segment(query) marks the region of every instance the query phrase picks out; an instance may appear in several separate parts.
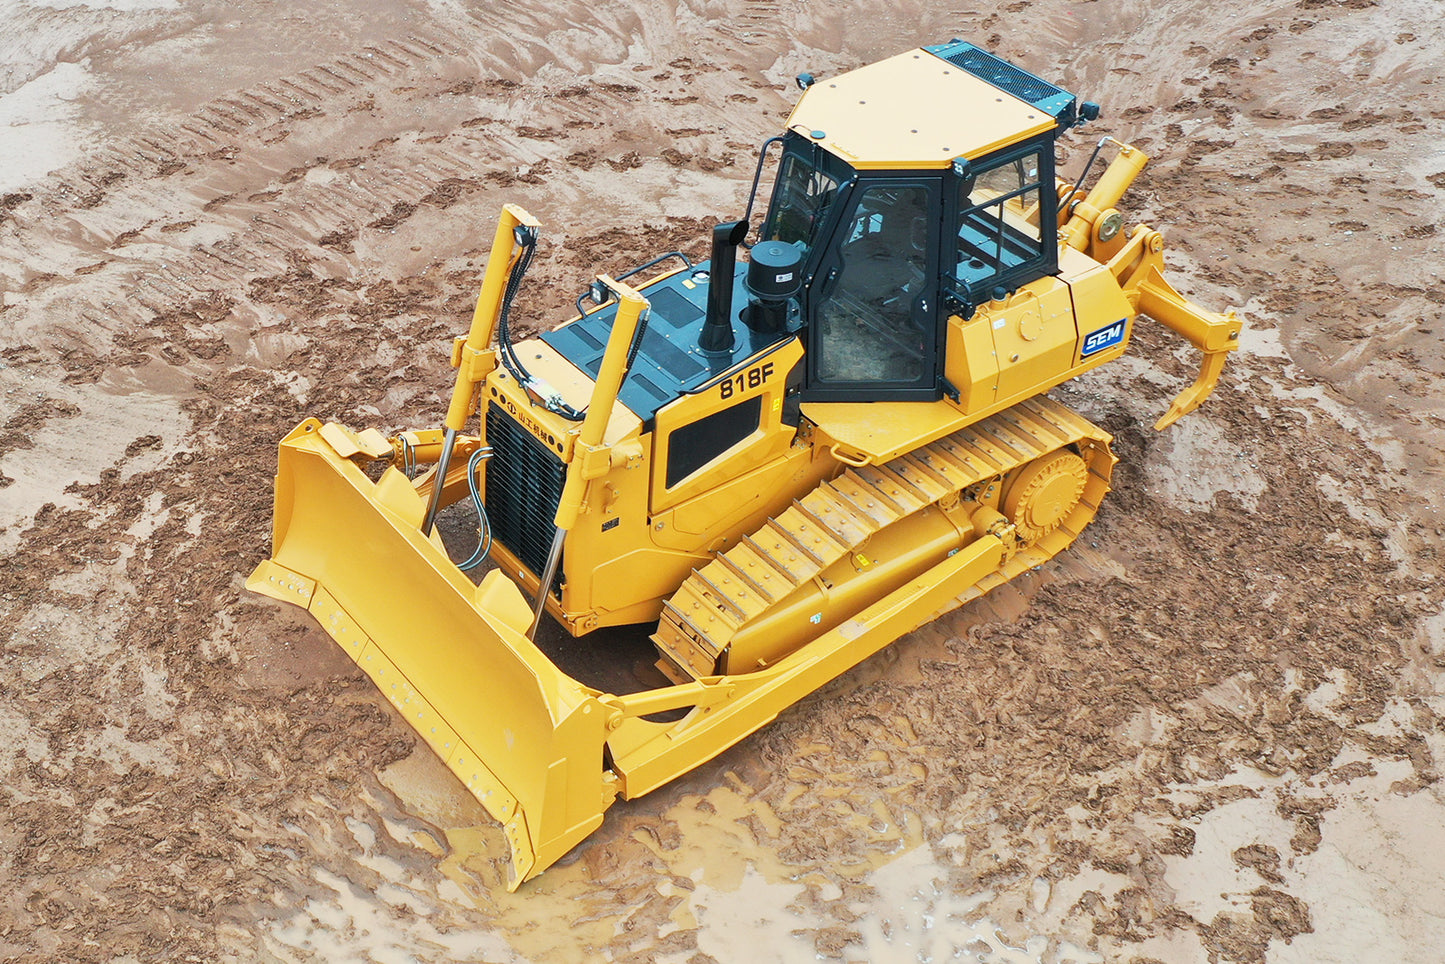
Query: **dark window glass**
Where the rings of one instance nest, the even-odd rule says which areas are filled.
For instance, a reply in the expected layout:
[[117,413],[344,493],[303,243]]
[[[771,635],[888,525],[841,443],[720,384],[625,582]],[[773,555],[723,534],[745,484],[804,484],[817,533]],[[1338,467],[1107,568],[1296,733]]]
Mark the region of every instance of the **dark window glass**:
[[877,383],[914,384],[923,379],[934,333],[926,330],[929,315],[914,310],[924,289],[928,261],[930,189],[922,185],[871,187],[864,191],[850,217],[839,226],[842,239],[837,277],[824,283],[812,341],[818,379],[826,383]]
[[775,240],[798,245],[806,252],[811,247],[837,193],[837,182],[796,154],[785,154],[762,236],[762,240]]
[[969,192],[960,197],[960,219],[955,277],[966,290],[978,295],[987,295],[992,284],[1022,266],[1042,261],[1044,253],[1041,233],[1042,189],[1038,153],[1030,153],[978,173]]
[[762,396],[756,395],[740,403],[714,413],[673,431],[669,437],[666,477],[666,487],[671,488],[756,431],[760,424]]

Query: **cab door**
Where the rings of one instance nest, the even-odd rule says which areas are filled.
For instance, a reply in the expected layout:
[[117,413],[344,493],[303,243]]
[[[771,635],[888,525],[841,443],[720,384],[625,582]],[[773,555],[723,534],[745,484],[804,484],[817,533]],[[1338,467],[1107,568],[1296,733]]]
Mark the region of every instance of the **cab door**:
[[805,307],[808,320],[807,399],[819,401],[934,400],[940,397],[938,361],[938,260],[940,213],[940,179],[864,178],[858,181],[815,272]]

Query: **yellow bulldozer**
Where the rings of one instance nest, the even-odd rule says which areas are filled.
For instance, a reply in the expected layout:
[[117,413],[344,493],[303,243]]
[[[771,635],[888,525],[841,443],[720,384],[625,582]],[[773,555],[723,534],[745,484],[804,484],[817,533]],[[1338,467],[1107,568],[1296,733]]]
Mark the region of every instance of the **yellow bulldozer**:
[[[538,222],[516,205],[503,208],[468,333],[450,347],[456,379],[444,425],[392,436],[308,418],[280,443],[272,555],[250,576],[249,588],[306,608],[503,827],[511,849],[510,888],[542,872],[598,827],[613,801],[645,794],[721,753],[807,694],[899,637],[1063,551],[1092,519],[1111,482],[1111,437],[1044,393],[1125,353],[1141,314],[1180,334],[1203,354],[1200,372],[1157,423],[1162,429],[1207,398],[1240,334],[1240,321],[1193,306],[1163,279],[1163,236],[1145,224],[1129,226],[1115,207],[1148,158],[1140,150],[1104,137],[1075,184],[1055,176],[1056,138],[1097,116],[1100,108],[978,47],[958,40],[912,50],[824,81],[800,74],[801,96],[782,134],[763,143],[744,219],[715,228],[709,262],[694,264],[677,251],[586,285],[575,317],[534,338],[514,339],[510,312],[538,238]],[[609,671],[632,654],[615,627],[628,627],[650,654],[643,671]],[[756,235],[751,229],[752,199],[770,166],[774,185]],[[1080,186],[1105,148],[1113,157],[1089,190]],[[438,524],[474,511],[467,526]]]

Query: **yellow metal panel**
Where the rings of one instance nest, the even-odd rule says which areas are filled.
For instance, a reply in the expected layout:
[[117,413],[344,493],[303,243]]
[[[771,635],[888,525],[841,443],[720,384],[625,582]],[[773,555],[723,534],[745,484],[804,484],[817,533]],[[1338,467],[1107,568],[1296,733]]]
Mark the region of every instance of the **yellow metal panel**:
[[876,465],[943,436],[963,425],[967,420],[957,407],[945,400],[936,402],[848,402],[806,403],[802,405],[802,413],[817,425],[817,431],[824,437],[823,446],[837,444],[840,456],[856,453]]
[[[794,337],[746,360],[694,392],[682,396],[658,411],[655,420],[651,510],[654,514],[701,494],[710,494],[719,483],[750,470],[786,450],[794,430],[781,424],[781,415],[787,376],[803,355],[800,341]],[[760,395],[761,399],[759,428],[713,461],[668,489],[666,485],[671,432]]]
[[728,480],[719,480],[713,487],[685,502],[654,516],[664,527],[654,532],[654,539],[659,545],[690,546],[697,544],[699,536],[734,535],[749,528],[746,521],[776,505],[784,492],[802,494],[814,484],[818,473],[808,472],[813,453],[805,447],[788,447],[788,437],[783,437],[782,452],[773,455],[772,460]]
[[816,83],[805,92],[790,117],[789,128],[815,140],[859,169],[947,168],[957,156],[977,157],[1057,127],[1052,116],[921,49],[917,49]]
[[321,587],[313,597],[309,610],[322,627],[354,662],[366,669],[363,656],[372,642],[369,638],[337,603],[333,596]]
[[1060,251],[1061,275],[1068,281],[1071,288],[1078,336],[1080,345],[1089,334],[1120,320],[1125,320],[1124,338],[1115,346],[1082,358],[1077,346],[1073,358],[1074,365],[1086,370],[1118,357],[1127,349],[1132,332],[1135,312],[1110,271],[1087,256],[1064,246]]
[[[568,534],[563,564],[567,575],[562,602],[565,612],[561,616],[577,634],[601,626],[619,625],[654,618],[662,600],[699,557],[696,553],[678,554],[654,544],[647,516],[647,503],[649,474],[646,454],[650,447],[645,436],[638,445],[640,459],[619,464],[589,485],[585,512]],[[619,568],[617,561],[627,559],[629,564]],[[529,593],[533,580],[526,580]]]
[[[611,615],[629,604],[645,600],[649,615],[639,618],[629,618],[628,623],[654,619],[665,598],[672,593],[690,570],[705,563],[708,557],[706,551],[682,552],[647,546],[615,555],[598,555],[590,553],[583,558],[596,561],[580,568],[592,568],[590,581],[584,571],[575,581],[590,583],[591,601],[598,611],[600,625],[626,625]],[[644,519],[643,533],[647,532]]]
[[979,318],[987,324],[992,335],[999,368],[998,397],[1009,397],[1025,391],[1032,393],[1036,387],[1075,364],[1078,338],[1069,286],[1056,278],[1048,277],[1032,283],[1016,292],[1004,303],[991,303],[980,310]]
[[948,321],[945,367],[945,376],[960,393],[958,407],[967,413],[976,413],[988,407],[996,398],[999,364],[993,343],[991,327],[987,319],[976,317],[966,321],[956,314]]
[[391,447],[385,438],[376,429],[368,429],[361,433],[357,433],[344,426],[334,423],[328,423],[319,430],[323,436],[338,454],[349,459],[361,454],[373,459],[390,455]]
[[458,739],[455,732],[387,658],[382,650],[371,641],[350,616],[324,587],[318,587],[308,609],[321,626],[337,643],[367,674],[408,723],[431,747],[444,762],[449,762],[458,749]]
[[486,573],[477,588],[474,597],[474,603],[479,610],[491,613],[519,633],[525,634],[530,627],[532,616],[531,608],[514,583],[497,568]]
[[316,586],[315,581],[291,571],[269,559],[262,561],[248,578],[245,585],[247,589],[290,604],[308,607]]
[[[378,481],[375,497],[377,502],[392,511],[406,525],[419,526],[425,513],[425,505],[417,497],[416,489],[404,473],[394,467],[388,467]],[[449,470],[448,477],[453,474]]]
[[510,794],[496,777],[482,762],[479,754],[463,741],[456,754],[447,762],[449,767],[458,777],[464,785],[495,818],[504,823],[509,822],[517,811],[517,799]]

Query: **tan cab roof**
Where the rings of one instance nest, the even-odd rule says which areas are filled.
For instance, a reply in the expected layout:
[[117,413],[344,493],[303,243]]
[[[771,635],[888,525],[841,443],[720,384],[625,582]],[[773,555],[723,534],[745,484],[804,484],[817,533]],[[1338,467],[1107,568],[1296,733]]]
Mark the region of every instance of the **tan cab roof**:
[[975,158],[1058,126],[1054,118],[1044,111],[919,48],[834,77],[820,80],[806,90],[789,119],[789,128],[813,140],[860,169],[946,168],[959,156]]

